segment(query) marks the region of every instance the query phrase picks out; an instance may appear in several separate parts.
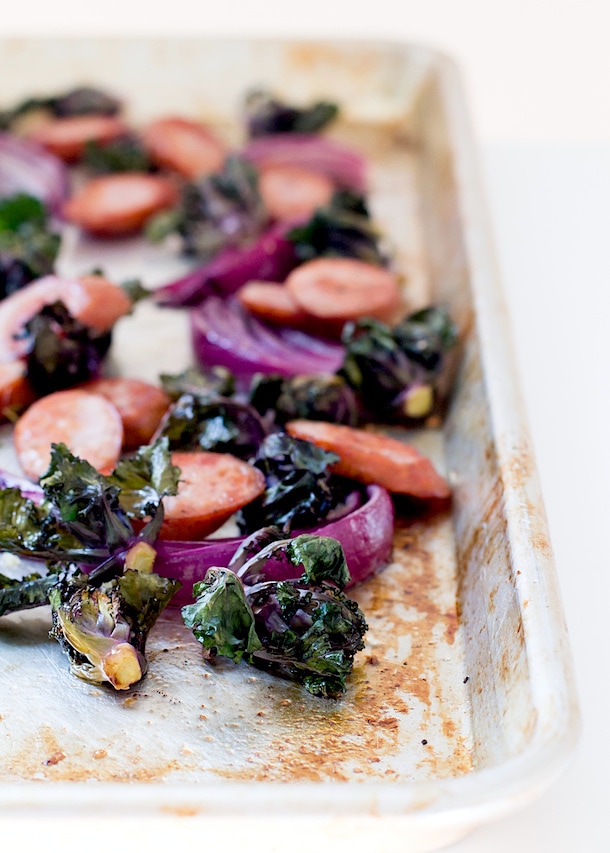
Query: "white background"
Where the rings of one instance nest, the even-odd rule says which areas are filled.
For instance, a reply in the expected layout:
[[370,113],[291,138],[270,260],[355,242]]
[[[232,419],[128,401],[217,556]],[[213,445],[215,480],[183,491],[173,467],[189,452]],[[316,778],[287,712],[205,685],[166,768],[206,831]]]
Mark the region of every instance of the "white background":
[[[610,659],[606,627],[610,597],[609,521],[610,311],[610,5],[604,0],[375,0],[366,4],[355,0],[219,0],[173,0],[156,9],[147,3],[112,0],[25,2],[3,2],[0,18],[1,35],[105,34],[313,36],[383,38],[424,42],[450,53],[461,66],[481,154],[481,160],[512,326],[517,360],[539,468],[571,638],[584,723],[580,746],[571,767],[547,793],[525,810],[479,831],[452,849],[457,853],[547,853],[606,853],[610,848],[610,801],[608,724],[610,720]],[[102,839],[76,824],[70,834],[81,849],[185,847],[194,845],[183,829],[155,827],[155,835],[132,824],[108,827]],[[67,843],[46,826],[44,846],[54,850]],[[16,832],[28,850],[23,826],[6,821],[0,832]]]

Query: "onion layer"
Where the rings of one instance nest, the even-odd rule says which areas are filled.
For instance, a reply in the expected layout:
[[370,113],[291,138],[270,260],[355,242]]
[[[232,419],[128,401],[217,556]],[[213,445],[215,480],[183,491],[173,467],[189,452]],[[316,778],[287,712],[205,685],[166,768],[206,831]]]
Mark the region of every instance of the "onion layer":
[[359,193],[366,192],[367,183],[366,174],[366,164],[362,156],[355,151],[327,137],[317,134],[291,134],[267,135],[250,141],[241,152],[242,156],[257,166],[268,165],[291,165],[318,172],[330,178],[338,188],[351,189]]
[[[342,545],[351,577],[350,586],[362,582],[389,563],[392,555],[394,522],[393,504],[388,492],[380,486],[369,486],[367,490],[368,500],[359,508],[337,520],[326,523],[304,532],[336,538]],[[216,566],[225,567],[245,537],[236,537],[228,539],[212,539],[198,543],[171,541],[160,541],[156,543],[157,557],[154,570],[162,576],[180,580],[183,586],[174,597],[170,605],[179,606],[192,600],[192,585],[203,578],[210,567]],[[269,580],[285,580],[294,575],[294,567],[282,561],[268,563]]]
[[190,314],[193,348],[200,363],[204,368],[219,364],[229,369],[234,373],[239,384],[246,387],[255,373],[276,373],[286,377],[301,374],[335,373],[342,364],[344,351],[341,344],[322,340],[299,331],[268,326],[244,310],[238,302],[210,296],[204,303],[192,310]]
[[69,187],[67,170],[63,163],[57,158],[32,141],[25,140],[9,133],[0,133],[0,197],[6,197],[19,193],[24,193],[39,198],[53,214],[58,214],[68,194]]
[[282,282],[297,264],[294,246],[285,236],[293,226],[283,223],[271,227],[266,231],[252,244],[244,248],[230,247],[221,251],[210,261],[198,267],[183,277],[156,290],[155,298],[160,304],[175,307],[190,306],[198,304],[211,294],[232,295],[242,286],[253,279],[274,282]]

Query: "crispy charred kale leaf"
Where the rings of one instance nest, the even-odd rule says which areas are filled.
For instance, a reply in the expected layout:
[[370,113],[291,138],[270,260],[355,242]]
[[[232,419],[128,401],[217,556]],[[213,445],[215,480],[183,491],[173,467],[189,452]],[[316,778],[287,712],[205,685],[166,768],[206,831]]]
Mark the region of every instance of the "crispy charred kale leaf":
[[[356,652],[364,647],[363,638],[367,628],[366,619],[356,604],[341,592],[350,578],[340,543],[327,537],[301,536],[291,540],[272,540],[277,533],[266,530],[256,534],[239,551],[229,567],[209,569],[204,581],[196,583],[193,591],[198,601],[182,609],[184,621],[204,647],[206,658],[222,655],[238,662],[242,660],[281,677],[297,682],[314,695],[335,698],[344,693]],[[295,579],[278,582],[265,579],[266,561],[281,559],[295,567]],[[243,562],[244,550],[255,554]]]
[[[148,632],[181,583],[151,573],[155,553],[150,544],[156,539],[163,517],[162,496],[176,494],[179,472],[171,463],[166,440],[141,449],[132,459],[123,459],[109,477],[101,476],[89,463],[74,456],[64,445],[53,445],[50,467],[41,480],[44,498],[37,504],[14,488],[0,490],[0,550],[53,561],[48,575],[28,575],[17,582],[0,575],[0,615],[49,603],[53,612],[53,635],[69,654],[71,669],[77,676],[96,683],[108,681],[117,689],[126,689],[142,678],[146,670],[145,645]],[[137,536],[130,519],[150,518]],[[95,565],[89,574],[82,573],[74,563]]]
[[171,449],[214,451],[224,453],[230,453],[242,459],[248,459],[255,453],[267,433],[267,429],[260,416],[249,404],[218,396],[198,396],[191,394],[183,394],[173,405],[165,417],[159,429],[159,434],[167,438]]
[[[0,489],[0,549],[21,556],[48,560],[69,561],[97,565],[92,574],[100,577],[116,571],[123,564],[125,555],[136,541],[154,539],[162,519],[162,496],[176,494],[179,470],[171,464],[167,442],[162,440],[154,445],[141,449],[133,457],[123,460],[110,476],[103,476],[87,462],[73,455],[64,444],[53,445],[49,469],[41,479],[44,499],[37,504],[14,488]],[[136,537],[130,518],[151,518]]]
[[59,234],[51,232],[48,228],[48,212],[40,200],[25,194],[17,194],[0,201],[0,298],[4,298],[33,280],[53,272],[55,261],[59,250],[61,238]]
[[0,130],[9,130],[16,120],[32,112],[43,110],[49,112],[56,117],[63,117],[92,114],[107,115],[115,115],[121,110],[121,102],[112,96],[98,89],[91,87],[79,87],[66,92],[45,97],[32,97],[24,100],[11,109],[0,112]]
[[58,640],[69,657],[71,671],[79,678],[95,683],[109,682],[116,689],[127,689],[142,678],[146,672],[145,646],[149,631],[171,598],[180,586],[179,582],[148,573],[128,569],[124,574],[98,586],[92,584],[88,575],[76,572],[51,588],[49,594],[53,618],[51,636]]
[[263,472],[266,482],[265,492],[241,510],[237,519],[240,530],[245,534],[270,525],[278,525],[287,532],[292,529],[312,527],[326,517],[342,498],[332,484],[328,466],[338,460],[337,456],[319,448],[309,442],[294,438],[285,433],[271,433],[261,444],[256,455],[252,460],[253,464]]
[[234,397],[235,381],[231,372],[224,367],[214,367],[206,375],[193,367],[177,375],[164,375],[160,377],[164,389],[175,402],[159,426],[158,434],[168,438],[170,449],[199,450],[230,453],[244,459],[251,457],[269,431],[265,422],[251,405]]
[[92,140],[87,143],[81,160],[82,164],[95,174],[106,174],[137,171],[142,172],[148,172],[153,170],[152,162],[140,140],[135,136],[123,136],[103,144]]
[[235,574],[228,570],[220,568],[212,568],[207,571],[205,580],[196,584],[193,591],[198,600],[196,604],[184,606],[182,613],[186,625],[193,630],[197,640],[202,643],[206,657],[211,658],[217,655],[227,657],[238,663],[245,656],[263,647],[256,633],[253,614],[247,600],[243,585]]
[[242,246],[258,236],[267,223],[268,217],[258,190],[258,179],[256,169],[246,161],[236,156],[229,156],[226,160],[222,172],[204,177],[197,181],[185,184],[180,205],[176,209],[162,213],[152,219],[147,229],[147,237],[157,243],[175,231],[182,239],[183,252],[187,255],[208,259],[224,248]]
[[214,366],[204,374],[196,368],[189,368],[179,374],[172,375],[168,374],[160,374],[160,381],[165,391],[172,399],[176,400],[183,394],[189,394],[206,397],[211,396],[231,397],[235,390],[235,379],[231,371],[222,366]]
[[388,265],[389,255],[383,244],[382,236],[370,220],[365,198],[348,191],[336,192],[329,205],[316,210],[308,222],[291,230],[287,236],[295,245],[295,251],[299,260],[303,262],[322,257],[348,257],[383,266]]
[[434,408],[436,389],[443,370],[446,355],[456,342],[457,331],[447,312],[443,308],[431,307],[412,314],[394,328],[373,319],[363,319],[345,326],[343,336],[345,358],[339,373],[356,392],[367,409],[379,417],[386,418],[404,417],[417,418],[428,416]]
[[271,134],[292,133],[315,133],[323,128],[336,118],[338,111],[338,106],[333,103],[322,101],[317,102],[305,108],[299,108],[286,104],[267,91],[263,90],[254,90],[247,95],[245,102],[245,122],[250,139]]
[[45,306],[27,322],[20,336],[28,341],[27,364],[27,378],[39,396],[68,388],[97,376],[111,343],[111,332],[99,333],[72,316],[61,301]]
[[[82,543],[66,528],[62,526],[50,503],[46,501],[36,503],[31,499],[22,495],[19,489],[15,488],[0,489],[0,550],[15,554],[22,557],[30,557],[48,560],[68,558],[81,559],[83,550]],[[105,552],[96,553],[93,559],[106,556]]]
[[[119,489],[119,505],[128,516],[139,520],[157,515],[163,497],[177,494],[180,469],[171,464],[168,442],[162,438],[149,446],[141,447],[135,455],[120,460],[116,468],[107,479],[113,486]],[[146,538],[144,529],[140,536]]]
[[0,616],[12,612],[29,609],[47,604],[50,590],[58,584],[60,570],[60,566],[54,566],[47,574],[33,573],[25,576],[20,579],[16,579],[0,574]]
[[299,418],[325,421],[354,426],[358,423],[359,409],[357,399],[353,391],[342,377],[322,374],[310,375],[300,375],[288,378],[273,374],[269,375],[258,374],[253,379],[249,392],[249,402],[262,415],[273,414],[276,425],[284,425],[287,421]]

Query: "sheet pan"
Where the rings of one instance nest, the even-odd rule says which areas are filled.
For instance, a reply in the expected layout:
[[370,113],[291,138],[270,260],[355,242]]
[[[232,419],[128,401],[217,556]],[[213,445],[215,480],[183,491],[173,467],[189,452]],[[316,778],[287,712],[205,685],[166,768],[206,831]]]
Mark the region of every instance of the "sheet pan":
[[[400,434],[432,455],[455,489],[451,511],[433,518],[397,518],[394,563],[355,593],[370,622],[366,651],[360,653],[346,698],[327,703],[246,667],[203,664],[199,648],[173,615],[163,618],[150,638],[150,675],[126,696],[91,687],[70,677],[59,647],[47,637],[50,619],[46,609],[0,620],[0,815],[172,814],[205,821],[207,844],[230,829],[236,842],[247,837],[250,849],[269,849],[260,825],[271,820],[278,833],[298,819],[307,822],[308,839],[290,836],[293,850],[310,849],[312,831],[320,843],[334,841],[341,849],[432,850],[535,797],[566,763],[577,736],[578,718],[566,633],[540,491],[513,368],[510,340],[480,187],[475,151],[458,74],[449,60],[427,49],[402,44],[100,40],[14,41],[1,42],[0,103],[79,82],[96,82],[125,96],[134,121],[170,111],[205,117],[229,142],[238,140],[235,117],[242,93],[253,85],[268,85],[290,98],[331,97],[342,103],[345,117],[331,133],[363,150],[371,160],[374,213],[395,241],[413,308],[435,300],[448,304],[460,327],[462,342],[456,385],[441,427]],[[111,370],[147,379],[185,367],[191,360],[185,315],[143,305],[117,328]],[[184,270],[184,263],[135,239],[105,245],[68,231],[60,264],[65,272],[80,272],[100,265],[119,280],[138,274],[153,286]],[[14,467],[9,435],[4,430],[0,465]]]

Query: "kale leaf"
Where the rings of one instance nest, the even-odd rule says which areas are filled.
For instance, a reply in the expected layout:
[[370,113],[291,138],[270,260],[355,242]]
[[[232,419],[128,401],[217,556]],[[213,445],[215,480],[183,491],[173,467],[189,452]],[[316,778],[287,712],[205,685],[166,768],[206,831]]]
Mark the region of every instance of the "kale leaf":
[[119,503],[122,509],[129,517],[141,519],[154,514],[160,505],[163,497],[177,494],[180,470],[177,466],[172,465],[169,455],[169,446],[167,440],[159,439],[154,444],[140,448],[134,456],[121,459],[112,474],[108,476],[107,481],[119,489]]
[[320,101],[304,108],[299,108],[286,104],[267,91],[263,90],[253,90],[246,96],[245,105],[245,121],[250,139],[271,134],[292,133],[304,134],[318,132],[338,116],[338,106],[332,102]]
[[432,307],[414,313],[393,328],[377,320],[364,319],[345,325],[342,338],[345,348],[345,357],[339,373],[356,392],[366,408],[377,416],[385,419],[425,417],[433,411],[437,387],[442,375],[446,354],[455,343],[457,336],[456,329],[447,312],[443,308]]
[[111,332],[100,333],[73,317],[63,303],[59,301],[45,306],[27,322],[20,336],[27,341],[28,347],[26,359],[28,380],[38,394],[42,395],[66,389],[95,377],[99,374],[102,362],[110,347]]
[[216,655],[227,657],[239,663],[244,655],[260,649],[262,645],[256,634],[253,613],[247,601],[243,586],[235,574],[228,570],[220,568],[211,568],[207,572],[204,580],[194,585],[193,594],[197,600],[194,604],[185,606],[182,611],[184,622],[193,632],[197,640],[201,642],[208,657],[212,658]]
[[231,397],[235,390],[235,378],[230,370],[222,366],[212,366],[205,374],[196,368],[188,368],[180,374],[160,374],[160,380],[163,388],[172,399],[176,400],[183,394],[188,394],[209,398],[210,396]]
[[336,192],[329,205],[317,209],[307,223],[292,229],[287,236],[295,245],[295,251],[299,260],[304,262],[321,257],[346,257],[358,259],[371,264],[386,266],[389,261],[389,254],[384,246],[381,233],[371,222],[364,198],[347,191]]
[[75,456],[62,444],[53,444],[49,468],[40,480],[46,499],[56,507],[63,526],[67,530],[87,547],[94,549],[105,549],[110,553],[130,542],[134,534],[133,528],[119,501],[119,487],[98,472],[90,463]]
[[359,418],[359,408],[356,396],[343,377],[329,374],[302,375],[286,378],[276,374],[266,375],[258,374],[253,378],[248,394],[251,405],[262,415],[268,415],[272,413],[275,423],[281,426],[290,420],[303,418],[355,426]]
[[66,92],[44,97],[30,97],[22,101],[12,108],[0,112],[0,130],[10,130],[17,119],[24,117],[29,113],[45,110],[57,118],[89,114],[110,115],[115,115],[121,110],[121,102],[112,96],[96,88],[82,86]]
[[[44,501],[37,503],[25,496],[16,488],[0,489],[0,550],[24,557],[31,557],[49,560],[57,558],[84,559],[89,549],[83,547],[83,543],[66,528],[62,526],[51,502]],[[96,552],[90,557],[94,560],[106,556],[106,551]]]
[[241,510],[238,516],[238,524],[242,532],[248,533],[262,527],[277,525],[287,531],[295,527],[311,527],[326,517],[329,511],[341,500],[331,485],[331,477],[328,466],[339,459],[335,454],[322,450],[309,442],[294,438],[284,433],[273,433],[264,438],[252,463],[263,472],[266,482],[265,492]]
[[[341,592],[350,577],[340,543],[327,537],[301,536],[291,540],[272,541],[240,566],[236,574],[229,568],[210,568],[204,581],[194,586],[195,603],[182,609],[184,620],[204,647],[209,658],[219,654],[238,662],[243,658],[249,663],[274,674],[297,682],[314,695],[336,698],[346,691],[346,680],[352,670],[355,653],[364,647],[363,638],[367,628],[366,619],[356,604]],[[282,558],[294,565],[295,580],[271,581],[265,578],[266,561]],[[234,569],[241,561],[243,551],[231,561]],[[266,541],[276,534],[267,532],[261,541]]]
[[135,136],[128,135],[119,137],[109,142],[101,143],[91,140],[86,145],[80,163],[97,175],[109,174],[125,172],[149,172],[153,170],[152,162],[141,141]]
[[[0,550],[32,558],[63,561],[71,560],[97,566],[92,574],[100,579],[121,569],[126,553],[139,540],[150,542],[157,533],[163,517],[161,500],[163,496],[176,494],[179,470],[172,466],[167,442],[163,440],[141,449],[132,457],[121,462],[109,477],[102,475],[87,462],[75,456],[62,444],[52,445],[50,467],[40,481],[45,498],[37,504],[14,488],[0,489]],[[151,516],[151,521],[136,535],[130,519]]]
[[0,201],[0,298],[4,298],[33,280],[53,272],[61,241],[60,235],[49,230],[47,209],[39,199],[26,194],[16,194]]
[[45,575],[37,573],[32,573],[19,579],[10,578],[0,573],[0,616],[13,612],[29,609],[47,604],[50,590],[58,584],[58,567]]
[[268,217],[258,189],[258,178],[256,169],[245,160],[236,156],[228,156],[222,171],[185,184],[179,206],[171,211],[166,211],[153,218],[147,227],[147,236],[156,243],[175,231],[182,239],[182,247],[185,254],[208,260],[224,248],[242,246],[256,238],[267,224]]
[[248,459],[255,453],[268,431],[260,416],[250,405],[227,398],[214,395],[196,395],[184,393],[173,405],[165,416],[159,428],[158,434],[167,438],[171,450],[198,450],[230,453],[242,459]]

